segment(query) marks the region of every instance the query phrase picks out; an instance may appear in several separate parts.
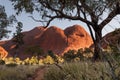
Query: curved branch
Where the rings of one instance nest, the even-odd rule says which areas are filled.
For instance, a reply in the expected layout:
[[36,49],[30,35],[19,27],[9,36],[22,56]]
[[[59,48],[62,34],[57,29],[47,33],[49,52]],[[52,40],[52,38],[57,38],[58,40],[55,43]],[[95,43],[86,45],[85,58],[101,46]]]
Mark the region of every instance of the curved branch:
[[116,9],[114,9],[108,16],[105,20],[100,23],[99,25],[101,29],[111,21],[117,14],[116,13]]
[[46,29],[49,25],[55,18],[54,17],[49,20],[48,21],[46,26],[45,27]]
[[[92,29],[88,23],[85,24],[87,25],[91,35],[93,41],[95,44],[95,39],[93,34]],[[87,20],[87,17],[85,13],[82,9],[80,9],[85,19]],[[94,26],[93,27],[94,29]]]
[[[80,0],[82,6],[90,15],[92,22],[96,24],[98,23],[98,18],[95,14],[95,13],[85,2],[85,0]],[[93,24],[93,26],[94,26],[94,25]]]
[[36,19],[32,16],[27,16],[33,19],[34,21],[39,22],[46,22],[48,21],[38,20]]
[[[60,10],[56,9],[50,6],[50,4],[48,2],[45,2],[43,3],[41,2],[41,3],[44,7],[47,7],[49,9],[54,12],[57,13],[56,16],[59,16],[57,18],[66,18],[66,19],[71,19],[71,20],[79,20],[86,23],[88,23],[89,25],[93,25],[92,22],[89,21],[89,20],[87,20],[79,16],[71,16],[71,15],[68,15],[63,12],[63,10],[60,9]],[[58,14],[59,13],[59,14]],[[47,16],[46,17],[47,17]]]

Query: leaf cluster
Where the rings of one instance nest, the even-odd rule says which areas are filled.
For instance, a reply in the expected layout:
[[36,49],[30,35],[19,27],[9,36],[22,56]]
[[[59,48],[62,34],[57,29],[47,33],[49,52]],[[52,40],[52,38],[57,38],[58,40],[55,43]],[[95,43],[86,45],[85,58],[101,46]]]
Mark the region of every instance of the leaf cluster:
[[1,5],[0,6],[0,39],[4,38],[8,38],[8,35],[7,34],[11,32],[8,28],[9,27],[13,25],[11,24],[15,24],[13,23],[17,22],[17,20],[15,16],[14,15],[8,16],[5,10],[5,7]]

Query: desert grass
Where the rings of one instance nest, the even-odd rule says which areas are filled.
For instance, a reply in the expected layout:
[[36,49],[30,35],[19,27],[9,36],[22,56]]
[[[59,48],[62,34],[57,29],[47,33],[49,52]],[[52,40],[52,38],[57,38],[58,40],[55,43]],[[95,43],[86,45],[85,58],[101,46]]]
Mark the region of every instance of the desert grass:
[[26,79],[33,76],[31,75],[33,75],[35,71],[39,66],[35,65],[30,65],[32,66],[27,65],[23,65],[13,66],[9,67],[11,66],[1,65],[0,66],[0,80],[28,80]]
[[110,67],[109,67],[107,62],[95,62],[95,63],[87,61],[88,62],[73,62],[69,63],[59,64],[61,67],[60,69],[58,66],[54,65],[50,66],[50,67],[47,71],[44,76],[44,80],[113,80],[110,73]]

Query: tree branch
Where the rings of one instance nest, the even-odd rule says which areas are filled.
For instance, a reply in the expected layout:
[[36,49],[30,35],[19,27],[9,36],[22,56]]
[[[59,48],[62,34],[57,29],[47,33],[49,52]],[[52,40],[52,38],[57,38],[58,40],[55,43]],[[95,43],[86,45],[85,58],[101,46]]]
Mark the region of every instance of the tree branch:
[[103,10],[102,10],[98,16],[98,17],[102,15],[105,10],[107,6],[105,6]]
[[[45,7],[56,13],[57,13],[56,16],[59,16],[59,17],[57,17],[57,18],[66,18],[66,19],[71,19],[71,20],[79,20],[83,22],[88,23],[89,25],[93,25],[92,22],[89,21],[84,19],[85,19],[79,16],[71,16],[71,15],[68,15],[63,12],[63,9],[62,10],[60,9],[60,10],[56,9],[50,6],[50,4],[48,2],[45,2],[43,3],[41,2],[41,3]],[[60,13],[58,14],[58,13]],[[50,17],[49,18],[50,18]],[[56,18],[56,17],[55,18]]]
[[[87,25],[91,35],[93,41],[95,44],[95,39],[91,28],[89,24],[86,23],[86,25]],[[84,17],[84,19],[88,20],[87,19],[87,17],[85,13],[82,9],[80,9]]]
[[105,20],[100,23],[99,25],[101,29],[111,21],[117,14],[116,13],[116,9],[114,9],[108,16]]
[[61,16],[45,16],[50,18],[47,22],[46,28],[47,27],[48,27],[51,22],[56,18],[59,18]]
[[32,16],[27,16],[33,19],[34,21],[39,22],[46,22],[48,21],[38,20],[36,19]]
[[[82,7],[90,14],[92,22],[96,24],[98,23],[98,17],[96,16],[94,11],[87,5],[86,5],[84,0],[80,0]],[[94,25],[93,24],[93,26],[94,26]]]

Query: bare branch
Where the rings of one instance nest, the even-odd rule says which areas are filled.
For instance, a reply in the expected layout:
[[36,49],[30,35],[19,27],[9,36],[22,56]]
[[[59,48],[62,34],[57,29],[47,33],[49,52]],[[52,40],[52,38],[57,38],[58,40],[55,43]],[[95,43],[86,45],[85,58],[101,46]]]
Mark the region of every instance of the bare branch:
[[108,16],[105,20],[100,23],[99,25],[101,29],[111,21],[117,14],[116,13],[116,9],[114,9]]
[[48,27],[51,22],[56,18],[58,17],[56,16],[52,16],[54,17],[49,16],[50,18],[47,23],[46,27]]
[[[93,40],[93,42],[95,42],[95,38],[94,38],[92,30],[89,24],[86,23],[90,32],[91,36]],[[87,17],[85,13],[82,9],[80,9],[83,14],[85,20],[86,19],[87,21]]]
[[77,14],[79,18],[80,16],[80,12],[81,6],[79,5],[79,1],[77,1],[76,5],[77,9]]
[[83,18],[79,16],[73,16],[65,14],[62,10],[58,10],[50,6],[51,5],[47,2],[43,2],[45,3],[41,2],[41,4],[45,7],[46,7],[52,11],[58,14],[56,15],[60,17],[58,18],[64,18],[74,20],[79,20],[83,22],[90,24],[88,25],[93,25],[92,22],[89,21],[84,19],[85,18]]
[[80,0],[81,2],[82,7],[90,14],[92,22],[97,24],[98,22],[98,17],[96,16],[94,11],[87,5],[86,5],[84,0]]
[[34,21],[39,22],[46,22],[48,21],[38,20],[36,19],[32,16],[27,16],[33,19]]
[[98,16],[98,17],[102,15],[106,8],[108,6],[106,5],[99,15]]

